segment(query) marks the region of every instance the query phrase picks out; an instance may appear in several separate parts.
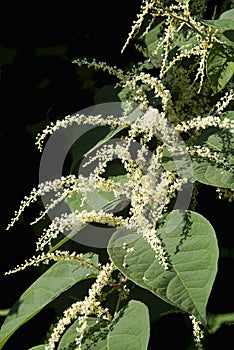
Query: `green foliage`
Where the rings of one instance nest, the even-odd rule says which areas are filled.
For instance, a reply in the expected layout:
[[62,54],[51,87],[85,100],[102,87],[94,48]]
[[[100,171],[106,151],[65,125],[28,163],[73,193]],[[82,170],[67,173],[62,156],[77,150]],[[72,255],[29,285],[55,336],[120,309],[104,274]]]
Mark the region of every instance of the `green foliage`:
[[[77,64],[107,71],[118,78],[117,94],[112,99],[119,99],[122,104],[124,115],[117,115],[108,123],[101,117],[85,116],[83,123],[92,125],[78,139],[70,150],[71,164],[65,173],[74,174],[87,154],[97,160],[98,164],[88,178],[77,176],[61,178],[59,184],[54,182],[45,184],[26,198],[10,226],[16,222],[23,210],[39,196],[51,191],[56,193],[51,207],[63,198],[70,211],[53,220],[49,227],[43,230],[36,250],[44,252],[9,273],[22,270],[26,267],[55,259],[56,263],[46,270],[22,295],[9,312],[2,310],[1,315],[6,317],[0,331],[0,349],[17,330],[57,298],[66,296],[65,292],[75,285],[81,289],[81,281],[94,278],[94,282],[86,292],[84,300],[76,300],[60,317],[48,336],[43,339],[46,345],[39,345],[29,350],[77,349],[146,350],[149,343],[152,311],[143,303],[130,296],[136,286],[155,295],[175,310],[189,316],[192,322],[195,345],[201,350],[204,330],[213,334],[223,325],[234,322],[233,313],[215,314],[209,312],[208,304],[218,269],[219,246],[215,230],[207,219],[200,214],[196,205],[197,185],[193,192],[192,209],[174,209],[177,196],[185,185],[196,182],[205,191],[208,185],[225,192],[229,201],[233,200],[234,176],[233,130],[234,112],[231,104],[234,97],[233,87],[234,57],[233,46],[234,38],[233,9],[220,13],[218,19],[200,19],[194,15],[200,4],[205,13],[207,1],[178,0],[144,3],[126,43],[138,32],[137,47],[143,55],[144,61],[122,70],[95,61],[77,60]],[[84,254],[81,260],[77,253],[84,253],[81,245],[74,243],[72,237],[91,223],[97,224],[101,227],[115,229],[105,252]],[[36,140],[41,149],[46,136],[60,128],[70,127],[75,120],[67,118],[46,129]],[[95,98],[97,102],[113,96],[113,84],[109,92],[106,85]],[[141,146],[134,159],[130,151],[130,143]],[[107,149],[105,143],[119,137],[117,146]],[[66,244],[74,249],[75,253],[57,250]],[[116,154],[120,162],[114,161]],[[64,232],[66,237],[57,236]],[[75,119],[79,126],[81,120]],[[175,154],[179,157],[175,162]]]
[[[225,188],[234,188],[234,174],[232,170],[234,165],[234,155],[233,150],[234,138],[233,134],[228,130],[219,130],[216,128],[210,128],[203,131],[196,140],[195,144],[205,147],[209,147],[210,150],[217,153],[220,159],[223,163],[218,164],[213,161],[208,159],[206,160],[197,158],[193,158],[193,167],[195,175],[197,181],[208,185]],[[229,114],[231,117],[231,112]],[[232,114],[233,117],[233,111]]]
[[229,325],[234,323],[234,313],[228,313],[224,314],[208,314],[207,317],[209,328],[210,333],[215,333],[221,326],[225,324],[229,324]]
[[[65,261],[59,261],[52,266],[30,286],[13,306],[9,314],[2,325],[0,332],[0,349],[12,334],[22,325],[27,322],[39,312],[47,305],[65,291],[75,284],[87,278],[94,278],[97,273],[97,268],[80,267],[78,264]],[[93,261],[95,265],[97,262],[97,258],[93,255]],[[86,257],[90,257],[89,253]]]
[[216,28],[218,28],[222,31],[229,30],[234,30],[234,9],[229,10],[221,14],[218,20],[203,20],[204,23]]
[[[150,246],[142,237],[138,238],[131,231],[127,232],[123,229],[117,229],[110,242],[113,247],[108,250],[112,260],[121,272],[132,280],[137,284],[149,290],[170,304],[182,310],[194,315],[204,324],[206,324],[206,306],[216,273],[217,268],[218,250],[215,233],[210,223],[203,217],[199,214],[189,211],[185,212],[173,211],[166,218],[164,224],[159,228],[158,233],[165,245],[167,252],[169,253],[172,267],[167,271],[158,263]],[[123,247],[123,242],[129,242],[128,245]]]
[[224,48],[222,45],[216,44],[211,48],[207,62],[207,75],[210,81],[212,89],[215,94],[221,91],[225,87],[232,77],[234,73],[234,53]]
[[[146,349],[149,339],[149,315],[147,307],[142,303],[135,300],[131,300],[128,305],[118,312],[110,323],[106,322],[101,322],[94,318],[89,318],[84,341],[82,346],[82,350],[94,348],[98,350],[105,350],[109,349],[118,350],[121,343],[121,349],[143,350]],[[58,350],[67,349],[75,349],[75,341],[77,322],[70,326],[61,339]]]

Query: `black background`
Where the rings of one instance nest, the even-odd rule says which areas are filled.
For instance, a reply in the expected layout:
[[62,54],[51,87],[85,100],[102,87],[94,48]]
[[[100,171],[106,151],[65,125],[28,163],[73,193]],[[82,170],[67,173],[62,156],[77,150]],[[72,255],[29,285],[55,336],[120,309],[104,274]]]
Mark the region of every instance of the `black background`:
[[[22,198],[38,185],[38,174],[40,155],[34,144],[33,124],[40,123],[36,128],[39,132],[47,121],[52,121],[78,111],[93,104],[95,94],[106,84],[114,83],[115,79],[106,74],[77,68],[71,61],[80,57],[95,58],[120,67],[126,67],[133,62],[137,62],[140,56],[133,48],[131,43],[122,55],[120,52],[140,5],[140,1],[122,1],[115,2],[96,2],[88,1],[64,6],[57,3],[53,9],[38,3],[17,8],[10,4],[9,8],[1,10],[0,33],[0,62],[1,66],[0,87],[0,110],[1,174],[1,222],[0,245],[1,287],[0,309],[9,308],[38,275],[34,269],[6,277],[2,276],[4,272],[34,254],[35,235],[28,223],[21,223],[6,233],[5,229]],[[201,190],[198,209],[215,227],[221,251],[218,275],[208,305],[209,312],[230,312],[234,310],[233,292],[234,288],[231,282],[233,274],[233,251],[234,247],[233,230],[231,224],[231,204],[218,201],[214,190],[207,186]],[[155,323],[152,329],[150,349],[169,349],[172,340],[174,349],[185,349],[189,341],[188,330],[181,316],[173,315]],[[6,345],[4,349],[16,349],[23,350],[40,343],[41,336],[48,331],[53,314],[49,309],[43,312],[29,325],[25,325]],[[216,341],[223,341],[226,345],[233,337],[233,326],[225,327],[207,339],[207,349],[216,349]]]

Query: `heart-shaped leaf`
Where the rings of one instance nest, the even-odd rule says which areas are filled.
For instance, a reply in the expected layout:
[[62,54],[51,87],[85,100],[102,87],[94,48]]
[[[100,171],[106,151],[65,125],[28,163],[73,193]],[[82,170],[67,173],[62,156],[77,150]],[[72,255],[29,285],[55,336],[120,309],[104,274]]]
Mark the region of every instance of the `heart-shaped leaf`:
[[[149,322],[149,313],[146,305],[139,301],[131,300],[127,306],[120,310],[110,323],[104,321],[98,322],[96,318],[88,317],[87,324],[87,328],[86,328],[81,349],[84,350],[92,349],[99,350],[119,350],[120,348],[123,350],[143,350],[147,349],[149,338],[150,325]],[[75,339],[80,335],[76,330],[78,324],[76,320],[68,329],[64,334],[58,346],[58,350],[69,349],[76,349]]]
[[[97,264],[97,255],[93,254],[93,261],[94,265],[89,267],[83,267],[78,263],[66,261],[58,261],[52,266],[29,287],[22,295],[12,308],[9,314],[2,325],[0,332],[0,350],[6,342],[17,329],[33,317],[52,301],[65,291],[78,282],[88,278],[95,277],[98,272],[98,268],[94,266]],[[90,258],[90,253],[86,256]]]
[[155,253],[144,238],[133,232],[125,229],[117,229],[110,242],[108,250],[110,257],[119,270],[131,280],[137,284],[149,290],[170,304],[179,308],[193,315],[204,324],[206,324],[206,306],[217,271],[218,249],[217,242],[214,230],[210,223],[200,214],[190,211],[184,211],[175,210],[167,216],[164,225],[159,228],[158,233],[161,238],[170,257],[172,268],[166,272],[155,257]]

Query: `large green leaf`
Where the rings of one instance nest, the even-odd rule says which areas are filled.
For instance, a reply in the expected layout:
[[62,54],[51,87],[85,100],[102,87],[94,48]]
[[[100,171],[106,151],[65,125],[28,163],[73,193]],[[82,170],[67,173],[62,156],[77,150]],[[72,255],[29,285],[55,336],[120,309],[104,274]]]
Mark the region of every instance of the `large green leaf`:
[[[75,284],[85,279],[91,278],[96,276],[98,272],[98,268],[96,267],[97,261],[97,255],[93,254],[92,256],[93,266],[88,267],[80,266],[80,263],[76,262],[62,261],[58,261],[33,283],[22,295],[12,308],[9,314],[2,325],[0,332],[0,350],[5,343],[17,329],[37,314],[41,310],[52,301],[65,291]],[[87,254],[83,257],[90,258],[91,254]]]
[[211,164],[207,161],[199,161],[195,160],[194,162],[193,160],[194,168],[194,173],[196,174],[196,178],[199,182],[212,186],[224,188],[234,188],[234,174],[228,170],[223,169],[219,166],[214,164]]
[[206,324],[206,307],[208,299],[217,271],[218,249],[217,242],[214,230],[210,223],[200,214],[190,211],[184,211],[174,210],[166,218],[164,225],[159,228],[158,233],[161,238],[170,257],[172,268],[166,271],[158,262],[155,257],[155,253],[144,238],[131,231],[124,229],[118,229],[112,237],[110,243],[109,254],[113,262],[122,273],[137,284],[149,290],[168,303],[181,309],[193,315],[204,324]]
[[231,79],[234,73],[234,55],[229,53],[222,45],[214,44],[210,51],[207,61],[206,71],[209,80],[211,84],[212,89],[215,94],[221,91]]
[[[148,345],[150,329],[148,306],[139,301],[131,300],[127,306],[119,311],[118,313],[110,323],[104,322],[96,323],[97,319],[93,318],[88,318],[88,325],[83,340],[82,350],[92,349],[99,350],[119,350],[120,348],[123,350],[146,350]],[[57,350],[75,349],[75,338],[80,335],[75,331],[78,324],[76,320],[68,329],[61,339]]]
[[233,30],[234,28],[234,9],[232,9],[225,12],[220,15],[219,19],[215,20],[204,20],[202,21],[204,24],[212,26],[222,30]]
[[[218,153],[220,157],[225,163],[226,165],[218,164],[211,160],[202,158],[192,158],[193,164],[195,177],[199,182],[213,186],[227,188],[234,188],[234,134],[227,129],[209,128],[202,132],[195,142],[195,144],[200,146],[207,147],[212,151]],[[229,110],[224,116],[229,119],[234,119],[234,112]]]
[[29,350],[46,350],[46,345],[39,345],[37,346],[36,346],[32,348],[28,349]]

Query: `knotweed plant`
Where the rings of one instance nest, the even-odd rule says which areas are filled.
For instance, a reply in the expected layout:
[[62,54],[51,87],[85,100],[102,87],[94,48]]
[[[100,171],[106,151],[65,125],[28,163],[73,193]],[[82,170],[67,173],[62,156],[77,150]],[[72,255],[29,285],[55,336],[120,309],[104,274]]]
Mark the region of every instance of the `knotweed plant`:
[[[68,288],[86,279],[94,279],[84,298],[71,304],[54,324],[40,349],[116,349],[119,337],[123,349],[147,350],[149,340],[150,321],[148,308],[144,303],[131,298],[131,292],[136,285],[151,292],[190,320],[195,347],[202,349],[205,335],[218,329],[222,323],[234,321],[234,314],[224,315],[222,322],[205,310],[217,271],[218,245],[215,232],[209,221],[196,211],[196,199],[199,186],[214,186],[217,190],[217,197],[230,203],[233,199],[234,178],[233,169],[233,146],[234,114],[232,110],[234,95],[232,76],[234,71],[233,32],[233,1],[224,1],[219,13],[213,7],[213,18],[203,19],[209,3],[205,0],[188,1],[144,0],[122,50],[123,54],[131,40],[137,37],[136,49],[142,53],[142,61],[126,69],[121,69],[96,60],[90,61],[85,58],[74,60],[74,64],[104,71],[116,77],[119,98],[120,112],[106,115],[76,113],[49,125],[37,136],[36,145],[42,153],[48,140],[59,131],[90,125],[95,145],[78,157],[73,151],[73,161],[80,164],[80,168],[91,169],[87,176],[71,170],[68,174],[42,183],[23,199],[7,229],[15,225],[27,207],[40,199],[51,198],[44,202],[44,208],[33,221],[33,225],[47,217],[52,221],[43,229],[36,243],[36,252],[34,256],[6,273],[11,274],[32,266],[54,262],[20,299],[18,313],[10,312],[2,326],[0,333],[0,349],[17,329]],[[79,237],[84,229],[90,229],[96,226],[111,234],[106,245],[108,257],[100,263],[91,248],[89,254],[83,252]],[[57,206],[61,205],[66,211],[54,215]],[[74,247],[72,251],[63,248],[68,241]],[[39,304],[37,292],[38,287],[43,289]],[[108,130],[102,140],[98,137],[103,129]],[[99,247],[99,233],[95,233],[96,247]],[[27,309],[30,297],[32,306]]]

